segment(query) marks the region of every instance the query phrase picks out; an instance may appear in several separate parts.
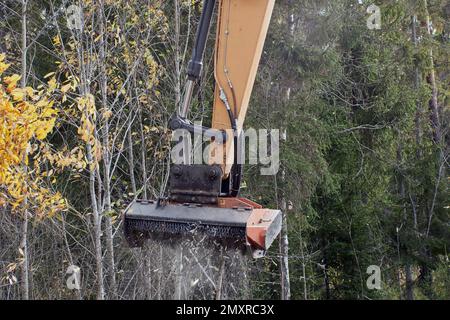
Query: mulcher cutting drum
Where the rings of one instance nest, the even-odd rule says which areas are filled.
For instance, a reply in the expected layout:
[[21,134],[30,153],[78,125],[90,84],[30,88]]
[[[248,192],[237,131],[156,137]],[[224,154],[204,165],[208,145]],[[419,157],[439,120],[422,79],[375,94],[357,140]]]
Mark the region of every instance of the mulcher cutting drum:
[[281,212],[277,210],[263,209],[258,205],[246,199],[240,198],[222,198],[217,205],[212,205],[168,203],[162,203],[158,201],[142,201],[138,200],[131,204],[124,215],[124,226],[126,238],[131,247],[142,246],[146,239],[150,239],[172,243],[183,238],[191,238],[202,241],[207,239],[229,248],[249,248],[255,257],[263,256],[281,230]]

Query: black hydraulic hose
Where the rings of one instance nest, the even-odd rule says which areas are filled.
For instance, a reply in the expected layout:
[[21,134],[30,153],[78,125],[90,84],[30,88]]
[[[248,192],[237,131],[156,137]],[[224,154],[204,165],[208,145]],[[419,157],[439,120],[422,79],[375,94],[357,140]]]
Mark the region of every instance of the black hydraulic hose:
[[238,164],[238,144],[239,140],[237,128],[237,119],[233,117],[232,111],[227,107],[227,112],[230,120],[231,126],[233,132],[234,152],[234,158],[232,168],[230,173],[232,177],[230,195],[233,196],[237,196],[239,192],[241,182],[242,170],[242,164]]
[[235,133],[234,142],[234,152],[235,154],[234,159],[235,163],[234,164],[234,168],[232,168],[233,173],[232,185],[231,192],[231,196],[236,197],[239,193],[242,176],[242,164],[239,164],[237,155],[238,149],[237,145],[239,141],[239,137]]
[[[238,163],[238,144],[239,140],[238,131],[237,119],[234,115],[231,109],[224,91],[221,87],[220,89],[220,98],[224,104],[229,118],[231,128],[233,133],[234,151],[233,158],[233,162],[229,178],[231,181],[231,185],[228,191],[228,196],[237,196],[239,192],[241,180],[242,170],[242,165]],[[235,96],[233,91],[234,104],[236,104]]]
[[242,164],[237,163],[239,159],[238,156],[238,150],[239,152],[238,143],[240,142],[238,134],[237,125],[237,117],[236,119],[237,111],[237,101],[234,89],[232,86],[230,86],[232,94],[233,101],[234,117],[229,111],[230,121],[232,125],[234,137],[234,166],[232,169],[232,173],[233,177],[232,181],[231,196],[238,196],[240,188],[242,177]]

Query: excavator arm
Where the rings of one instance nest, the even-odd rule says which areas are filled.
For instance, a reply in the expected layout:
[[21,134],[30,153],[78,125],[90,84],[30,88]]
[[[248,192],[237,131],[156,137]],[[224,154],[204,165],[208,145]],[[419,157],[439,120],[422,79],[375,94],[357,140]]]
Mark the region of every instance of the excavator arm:
[[[195,83],[200,77],[202,69],[204,52],[215,5],[218,1],[218,12],[216,36],[214,55],[214,71],[215,87],[213,108],[212,128],[229,134],[223,135],[220,143],[213,144],[210,154],[210,164],[220,164],[221,166],[224,180],[230,180],[231,186],[227,194],[234,196],[238,194],[242,170],[237,160],[236,148],[246,115],[248,106],[275,1],[276,0],[205,0],[192,55],[187,71],[188,78],[185,88],[184,100],[176,116],[170,123],[171,130],[184,129],[194,133],[194,126],[187,119]],[[215,134],[208,128],[201,128],[204,133]]]
[[[238,156],[241,133],[274,5],[275,0],[204,0],[191,58],[187,67],[187,80],[185,86],[183,101],[169,123],[170,130],[186,130],[192,133],[200,131],[211,140],[208,164],[176,164],[171,167],[169,177],[169,197],[153,201],[136,201],[131,204],[124,214],[125,235],[131,246],[140,246],[146,238],[168,241],[175,241],[189,235],[204,235],[225,247],[245,247],[250,249],[254,257],[263,256],[281,230],[281,214],[279,210],[264,209],[259,205],[247,199],[238,197],[242,174],[242,167]],[[202,73],[203,59],[210,27],[212,22],[215,10],[217,10],[217,24],[214,53],[214,73],[215,85],[211,128],[194,126],[188,118],[193,93]]]

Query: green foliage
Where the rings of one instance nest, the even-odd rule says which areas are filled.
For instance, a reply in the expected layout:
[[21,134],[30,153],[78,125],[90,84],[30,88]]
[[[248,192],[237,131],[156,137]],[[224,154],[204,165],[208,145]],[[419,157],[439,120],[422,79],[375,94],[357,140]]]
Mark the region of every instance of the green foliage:
[[[418,33],[423,39],[416,48],[411,40],[411,14],[422,15],[422,9],[411,6],[407,1],[385,2],[380,6],[384,17],[382,30],[367,30],[365,10],[354,10],[347,1],[337,1],[329,4],[302,2],[280,2],[272,27],[272,38],[268,42],[258,87],[249,119],[258,123],[265,119],[270,127],[287,128],[288,140],[282,144],[282,167],[287,179],[277,178],[278,193],[285,196],[294,207],[288,214],[293,294],[295,298],[305,298],[305,285],[309,298],[361,299],[370,298],[404,298],[405,277],[403,275],[399,289],[398,274],[405,274],[405,262],[414,266],[412,274],[417,298],[446,296],[436,288],[424,289],[426,269],[437,270],[443,266],[437,262],[437,255],[449,257],[445,250],[449,244],[448,224],[449,218],[445,203],[448,192],[445,185],[445,172],[438,170],[443,161],[436,153],[439,149],[431,140],[427,109],[431,91],[425,79],[430,70],[429,47],[441,48],[446,44],[428,40],[424,28],[418,25]],[[272,180],[257,177],[252,170],[248,194],[259,194],[262,199],[270,199]],[[368,290],[366,286],[366,267],[379,264],[383,272],[383,285],[380,291]],[[422,74],[418,89],[414,84],[414,67]],[[294,12],[303,12],[293,25],[288,15]],[[447,274],[440,271],[432,283],[441,283]],[[431,204],[434,203],[430,229],[427,233]],[[291,90],[290,98],[285,100],[286,90]],[[318,19],[318,23],[310,22],[313,16]],[[303,267],[308,278],[303,278]]]

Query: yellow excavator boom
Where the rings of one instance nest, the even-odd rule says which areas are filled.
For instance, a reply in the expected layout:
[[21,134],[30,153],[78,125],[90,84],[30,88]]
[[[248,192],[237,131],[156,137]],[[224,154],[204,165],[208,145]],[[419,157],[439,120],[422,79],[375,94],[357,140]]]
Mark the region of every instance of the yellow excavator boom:
[[[212,128],[220,130],[231,129],[230,121],[221,94],[222,89],[227,98],[234,116],[237,120],[237,129],[240,133],[244,123],[261,56],[274,6],[275,0],[219,0],[215,50],[215,64],[214,69],[216,82],[214,96],[212,124]],[[215,148],[223,148],[223,152],[217,152],[225,159],[214,159],[214,151],[209,162],[222,164],[224,175],[228,176],[234,163],[233,139],[229,139],[224,145],[216,145]]]

